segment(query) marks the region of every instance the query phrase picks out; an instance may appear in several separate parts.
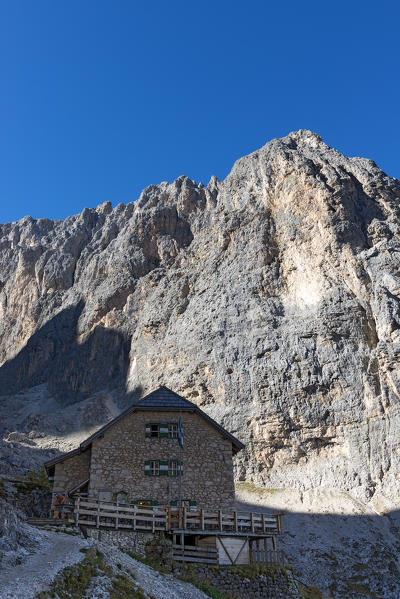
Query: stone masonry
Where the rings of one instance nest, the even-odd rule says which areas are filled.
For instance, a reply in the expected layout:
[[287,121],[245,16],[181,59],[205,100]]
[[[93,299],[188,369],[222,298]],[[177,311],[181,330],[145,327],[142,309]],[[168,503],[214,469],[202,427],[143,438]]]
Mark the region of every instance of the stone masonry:
[[260,568],[259,572],[239,567],[218,568],[200,564],[184,564],[174,561],[173,570],[174,577],[182,578],[195,576],[201,582],[207,582],[225,593],[232,599],[301,599],[302,596],[299,591],[292,570],[288,568],[280,567]]
[[145,460],[183,460],[182,488],[182,498],[195,501],[199,508],[229,510],[234,508],[234,490],[231,441],[227,440],[213,427],[196,414],[185,412],[181,414],[184,439],[184,450],[180,449],[177,439],[161,438],[146,438],[145,431],[146,423],[156,422],[165,423],[178,421],[178,413],[163,411],[139,411],[128,415],[104,432],[104,436],[93,440],[92,447],[89,495],[97,498],[99,489],[108,489],[113,491],[115,499],[118,492],[127,492],[129,502],[139,499],[156,501],[160,504],[166,504],[177,499],[179,494],[179,477],[145,475]]
[[93,528],[88,528],[86,532],[88,536],[96,541],[102,542],[108,545],[114,545],[126,551],[129,551],[142,557],[146,557],[146,545],[153,539],[154,535],[150,533],[138,531],[135,532],[131,531],[101,530]]
[[53,488],[53,504],[54,500],[55,494],[60,493],[64,493],[71,489],[89,477],[90,465],[90,449],[82,453],[68,457],[66,459],[55,464],[55,470]]

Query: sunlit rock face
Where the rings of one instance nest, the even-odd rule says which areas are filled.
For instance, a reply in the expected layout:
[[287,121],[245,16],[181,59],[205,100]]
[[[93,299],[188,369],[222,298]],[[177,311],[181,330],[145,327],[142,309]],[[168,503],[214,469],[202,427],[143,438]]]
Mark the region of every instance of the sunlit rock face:
[[[400,461],[399,424],[400,274],[400,183],[388,177],[371,160],[344,157],[310,131],[300,131],[274,141],[238,161],[222,183],[213,177],[207,188],[184,177],[145,189],[137,202],[112,208],[108,203],[62,221],[24,219],[0,226],[0,340],[2,409],[8,410],[2,437],[14,432],[29,434],[38,448],[51,437],[53,446],[59,446],[54,428],[62,419],[64,440],[75,431],[77,436],[106,421],[136,397],[164,383],[197,404],[247,445],[235,463],[237,478],[270,487],[290,487],[300,491],[321,487],[340,489],[380,510],[398,504]],[[29,415],[24,407],[11,412],[17,397],[31,396],[34,388],[43,389],[48,401],[29,402]]]

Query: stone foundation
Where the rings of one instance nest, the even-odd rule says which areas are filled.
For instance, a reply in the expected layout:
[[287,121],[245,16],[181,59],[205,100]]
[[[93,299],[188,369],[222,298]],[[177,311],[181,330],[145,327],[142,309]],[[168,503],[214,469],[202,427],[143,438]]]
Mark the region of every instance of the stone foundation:
[[183,578],[195,576],[199,582],[206,582],[224,592],[232,599],[302,599],[291,570],[286,568],[274,567],[267,568],[263,571],[256,573],[250,567],[217,567],[191,563],[185,564],[174,562],[173,571],[174,576]]
[[129,532],[117,530],[102,530],[87,528],[87,536],[97,541],[117,546],[121,549],[130,551],[140,556],[145,557],[146,555],[146,549],[145,551],[146,544],[154,538],[154,534],[146,532],[135,532],[129,531]]

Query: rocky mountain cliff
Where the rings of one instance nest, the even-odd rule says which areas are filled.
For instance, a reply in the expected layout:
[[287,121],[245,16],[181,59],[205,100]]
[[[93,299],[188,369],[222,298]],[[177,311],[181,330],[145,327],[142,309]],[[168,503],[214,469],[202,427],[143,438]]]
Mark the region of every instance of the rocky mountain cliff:
[[68,449],[143,393],[164,384],[193,401],[243,441],[247,448],[236,460],[237,478],[270,488],[289,487],[302,491],[319,488],[339,489],[379,511],[398,505],[400,453],[399,428],[400,352],[400,183],[380,170],[371,160],[344,157],[310,131],[297,131],[237,161],[228,177],[222,182],[213,177],[207,187],[183,177],[146,188],[137,202],[113,208],[109,202],[62,221],[26,218],[0,227],[0,392],[3,469],[21,467],[43,458],[53,448]]

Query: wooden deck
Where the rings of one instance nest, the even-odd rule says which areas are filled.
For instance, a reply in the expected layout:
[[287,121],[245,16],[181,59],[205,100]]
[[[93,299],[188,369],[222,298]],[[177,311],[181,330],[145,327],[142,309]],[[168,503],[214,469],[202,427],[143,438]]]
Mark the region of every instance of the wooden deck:
[[227,512],[219,510],[214,512],[202,510],[192,511],[186,508],[180,508],[165,506],[149,507],[131,506],[124,504],[101,502],[94,500],[78,498],[73,506],[64,506],[65,522],[92,527],[113,529],[147,531],[151,532],[162,531],[174,533],[216,535],[244,536],[253,537],[274,537],[282,532],[281,514],[269,514],[237,511]]

